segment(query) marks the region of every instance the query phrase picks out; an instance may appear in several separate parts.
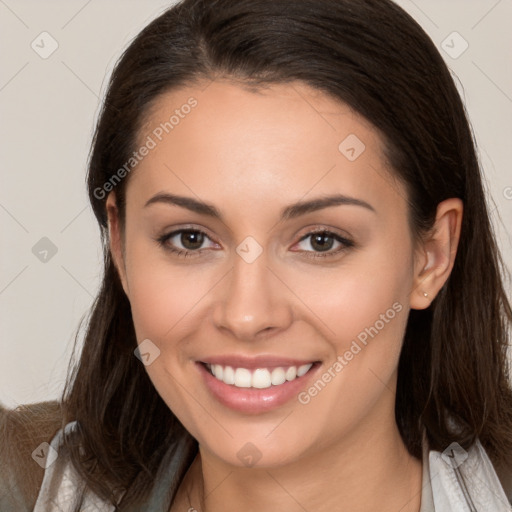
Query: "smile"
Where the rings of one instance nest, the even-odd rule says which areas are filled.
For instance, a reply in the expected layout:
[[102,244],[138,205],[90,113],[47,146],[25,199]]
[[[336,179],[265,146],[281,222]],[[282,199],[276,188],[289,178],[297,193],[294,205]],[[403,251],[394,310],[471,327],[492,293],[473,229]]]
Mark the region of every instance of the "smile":
[[309,362],[302,360],[265,356],[254,358],[227,356],[210,357],[205,361],[196,361],[196,367],[209,394],[214,401],[232,410],[251,415],[265,413],[290,403],[295,403],[295,399],[299,392],[303,391],[319,372],[322,365],[318,360]]
[[280,386],[286,382],[290,382],[305,375],[312,368],[313,362],[299,366],[278,367],[273,369],[267,368],[259,368],[252,370],[245,368],[234,368],[230,366],[223,366],[219,364],[206,364],[207,368],[216,379],[226,384],[241,388],[249,388],[264,389],[273,386]]

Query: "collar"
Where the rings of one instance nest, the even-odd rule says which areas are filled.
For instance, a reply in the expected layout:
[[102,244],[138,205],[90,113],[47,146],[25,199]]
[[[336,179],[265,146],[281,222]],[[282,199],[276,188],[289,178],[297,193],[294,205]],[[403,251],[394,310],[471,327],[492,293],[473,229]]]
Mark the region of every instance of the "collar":
[[[467,452],[459,444],[453,443],[442,452],[429,449],[425,431],[423,437],[423,464],[421,512],[511,512],[511,506],[490,459],[478,439]],[[58,510],[62,512],[72,512],[73,502],[83,487],[78,476],[69,463],[60,460],[46,469],[41,489],[33,512],[46,512],[50,510]],[[163,505],[167,498],[166,491],[174,473],[173,469],[182,454],[179,447],[175,447],[165,456],[161,474],[167,478],[166,485],[162,485],[163,481],[159,479],[150,498],[152,510],[169,510]],[[102,512],[113,512],[115,508],[105,503],[86,489],[82,510],[94,510]],[[58,454],[62,435],[61,429],[50,443]],[[66,425],[65,430],[73,428],[76,421]]]
[[452,443],[442,452],[429,449],[425,432],[423,438],[423,478],[421,507],[420,512],[511,512],[511,503],[507,497],[491,461],[478,439],[467,452],[457,442]]

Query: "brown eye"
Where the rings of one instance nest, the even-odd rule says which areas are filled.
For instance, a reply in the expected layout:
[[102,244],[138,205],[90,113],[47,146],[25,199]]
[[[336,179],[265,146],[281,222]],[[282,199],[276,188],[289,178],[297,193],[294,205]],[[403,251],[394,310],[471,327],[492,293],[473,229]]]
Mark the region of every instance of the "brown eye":
[[[194,229],[181,229],[161,236],[156,239],[159,244],[166,250],[178,256],[197,256],[205,250],[209,248],[213,248],[216,244],[212,241],[208,235],[200,230]],[[212,242],[211,243],[210,247],[204,243],[208,241]]]
[[313,258],[335,256],[347,249],[355,246],[354,242],[335,233],[325,230],[311,232],[302,237],[298,244],[299,248],[307,256]]
[[316,233],[311,236],[311,247],[318,251],[326,251],[331,249],[334,244],[334,237],[325,233]]
[[192,230],[181,231],[180,241],[184,248],[188,250],[195,250],[199,249],[202,245],[205,237],[203,233],[198,231]]

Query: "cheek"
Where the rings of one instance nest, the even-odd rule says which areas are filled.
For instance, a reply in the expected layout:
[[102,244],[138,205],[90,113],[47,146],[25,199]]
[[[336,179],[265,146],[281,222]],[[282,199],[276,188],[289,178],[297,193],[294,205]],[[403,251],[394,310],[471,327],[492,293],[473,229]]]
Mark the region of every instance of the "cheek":
[[343,422],[355,421],[367,415],[386,388],[392,389],[407,321],[413,262],[411,249],[407,242],[398,241],[393,245],[377,245],[371,250],[347,257],[337,270],[329,272],[303,273],[293,290],[304,299],[312,312],[310,318],[322,331],[330,349],[325,355],[328,360],[322,373],[312,387],[303,391],[301,403],[309,404],[311,415],[322,414],[322,410],[328,409]]
[[293,292],[308,307],[303,309],[310,312],[307,321],[318,326],[338,355],[350,349],[352,341],[358,339],[363,343],[377,336],[389,345],[394,344],[399,350],[405,321],[401,312],[406,312],[413,276],[413,261],[411,247],[407,240],[396,240],[389,244],[384,242],[374,244],[371,248],[347,254],[337,265],[330,268],[313,267],[301,269],[282,267],[283,281],[294,283]]
[[194,436],[199,435],[201,422],[211,422],[210,418],[203,408],[194,409],[194,401],[191,405],[191,396],[199,396],[198,382],[193,377],[196,371],[190,357],[191,340],[199,338],[193,334],[201,330],[201,321],[206,318],[202,301],[214,285],[208,281],[208,275],[197,266],[195,268],[171,264],[162,252],[143,243],[134,243],[127,252],[126,266],[132,315],[138,344],[148,338],[158,349],[157,356],[145,369],[155,388],[169,408],[176,414]]
[[200,308],[200,302],[211,287],[205,267],[194,265],[176,265],[157,245],[150,242],[140,241],[134,237],[133,242],[127,246],[126,263],[126,268],[132,314],[138,339],[152,338],[159,340],[176,338],[176,334],[188,320],[188,316],[192,314],[196,308]]

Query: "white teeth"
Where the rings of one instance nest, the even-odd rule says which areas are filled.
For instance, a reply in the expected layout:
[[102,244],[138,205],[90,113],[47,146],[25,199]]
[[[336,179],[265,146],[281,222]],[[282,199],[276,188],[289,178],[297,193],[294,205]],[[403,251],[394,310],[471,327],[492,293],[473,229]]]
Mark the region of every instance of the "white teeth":
[[283,384],[286,380],[285,372],[283,368],[279,367],[280,368],[275,368],[272,372],[271,377],[271,381],[272,385],[278,385]]
[[233,368],[229,366],[228,366],[224,368],[223,378],[222,380],[227,384],[231,385],[235,384],[235,372]]
[[234,385],[238,387],[247,388],[251,387],[251,373],[248,369],[242,368],[237,368],[235,372],[235,377],[234,375],[235,380]]
[[280,367],[271,370],[264,368],[259,368],[253,371],[243,368],[234,369],[233,367],[216,364],[207,366],[214,377],[226,384],[242,388],[251,388],[263,389],[280,385],[288,381],[292,381],[305,375],[313,365],[313,363],[309,363],[299,366],[301,367],[291,366],[286,368]]
[[300,366],[297,371],[297,376],[300,377],[304,375],[308,372],[312,365],[313,364],[306,364],[301,366]]
[[287,381],[291,381],[295,379],[297,375],[297,368],[294,366],[288,368],[285,375]]
[[217,364],[212,366],[212,371],[216,378],[220,380],[223,380],[223,367],[220,365]]
[[252,376],[252,387],[261,389],[270,387],[272,385],[270,372],[266,369],[256,369]]

